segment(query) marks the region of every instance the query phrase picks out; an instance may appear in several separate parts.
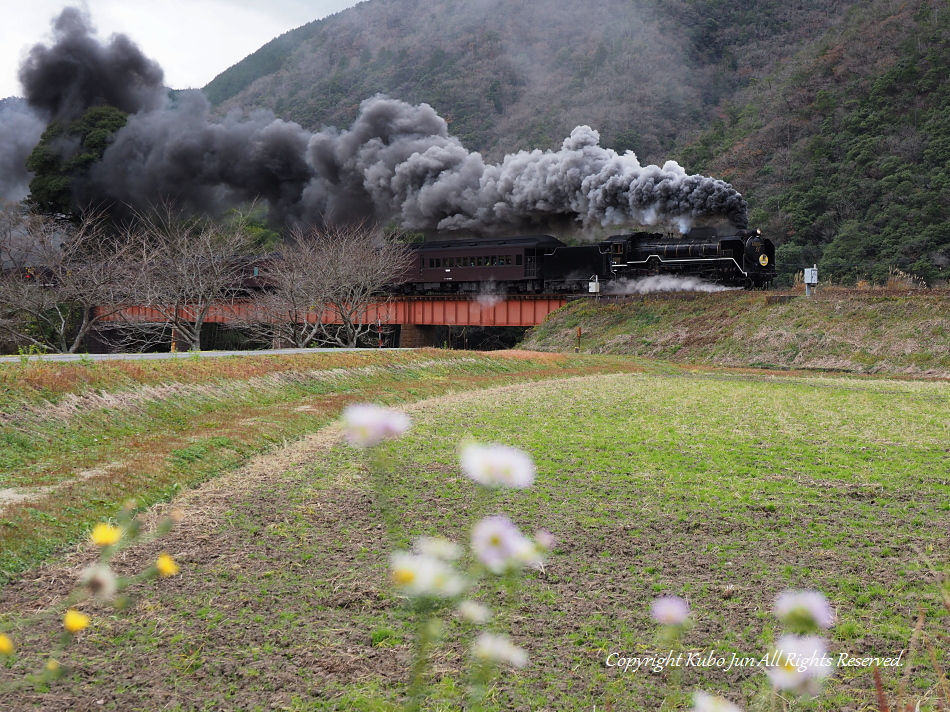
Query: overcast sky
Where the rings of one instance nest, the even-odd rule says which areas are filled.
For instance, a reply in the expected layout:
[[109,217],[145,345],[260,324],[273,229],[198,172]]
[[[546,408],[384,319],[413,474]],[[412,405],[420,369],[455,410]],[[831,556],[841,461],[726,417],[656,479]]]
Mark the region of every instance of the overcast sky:
[[82,2],[65,2],[61,0],[0,0],[0,98],[23,93],[16,75],[20,64],[31,47],[38,42],[49,43],[51,39],[51,20],[67,5],[86,7],[101,39],[106,39],[114,33],[125,33],[149,56],[164,68],[166,85],[178,89],[204,86],[215,76],[282,33],[356,4],[357,0],[148,0],[86,0]]

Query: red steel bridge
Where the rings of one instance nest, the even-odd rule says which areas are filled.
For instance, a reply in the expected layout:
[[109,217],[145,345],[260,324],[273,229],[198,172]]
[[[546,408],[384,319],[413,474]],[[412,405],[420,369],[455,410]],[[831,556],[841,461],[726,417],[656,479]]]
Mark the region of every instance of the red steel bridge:
[[[377,323],[388,326],[399,325],[398,347],[435,346],[435,326],[533,326],[541,323],[549,313],[567,304],[567,297],[555,295],[480,295],[476,297],[463,296],[401,297],[370,305],[362,319],[363,323]],[[238,303],[214,306],[206,318],[207,323],[224,323],[246,321],[254,313],[249,303]],[[153,323],[158,323],[168,320],[158,311],[148,307],[128,307],[122,314],[106,317],[106,321],[117,321],[124,318]],[[307,317],[312,323],[321,318],[325,323],[333,323],[333,315],[312,313]],[[181,309],[180,316],[187,320],[189,310]]]

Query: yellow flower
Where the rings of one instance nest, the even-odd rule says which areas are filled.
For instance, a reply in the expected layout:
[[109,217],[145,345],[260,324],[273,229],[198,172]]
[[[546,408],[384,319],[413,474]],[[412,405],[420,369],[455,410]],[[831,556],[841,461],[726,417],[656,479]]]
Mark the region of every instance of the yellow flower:
[[90,617],[74,609],[68,609],[64,615],[63,624],[67,631],[74,633],[80,632],[88,626],[90,621]]
[[122,530],[118,527],[105,523],[97,523],[93,529],[91,536],[94,543],[101,547],[111,546],[117,543],[122,535]]
[[45,667],[49,672],[54,673],[58,672],[60,668],[60,664],[54,659],[50,659],[47,663]]
[[4,634],[0,634],[0,655],[5,656],[12,655],[15,649],[12,640],[8,636]]
[[392,575],[394,582],[400,586],[408,586],[415,580],[416,576],[415,572],[407,568],[393,569]]
[[165,552],[158,557],[156,564],[160,576],[165,577],[173,576],[179,572],[179,567],[173,558]]

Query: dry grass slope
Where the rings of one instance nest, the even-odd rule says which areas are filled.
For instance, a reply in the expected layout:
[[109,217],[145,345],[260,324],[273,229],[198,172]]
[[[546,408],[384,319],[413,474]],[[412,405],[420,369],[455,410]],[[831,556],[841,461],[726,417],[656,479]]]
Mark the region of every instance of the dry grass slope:
[[733,292],[645,296],[622,304],[599,304],[586,300],[575,302],[549,316],[547,321],[531,331],[522,346],[545,351],[573,351],[577,344],[577,328],[582,328],[581,352],[595,354],[625,354],[686,363],[782,369],[814,369],[870,374],[905,375],[950,378],[950,294],[942,290],[912,291],[828,290],[812,298],[798,297],[777,301],[772,294]]

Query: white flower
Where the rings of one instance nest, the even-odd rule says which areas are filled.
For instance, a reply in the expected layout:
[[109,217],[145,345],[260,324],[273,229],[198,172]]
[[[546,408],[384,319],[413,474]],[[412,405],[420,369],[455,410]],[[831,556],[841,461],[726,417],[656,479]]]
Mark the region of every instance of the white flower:
[[827,655],[826,640],[817,636],[784,635],[777,642],[767,672],[775,688],[814,695],[819,693],[822,680],[833,672],[834,660]]
[[743,712],[740,708],[721,697],[711,695],[702,691],[697,691],[693,697],[693,707],[691,712]]
[[682,598],[675,596],[663,596],[654,600],[651,605],[651,614],[654,619],[661,624],[671,626],[684,624],[688,618],[690,612],[687,602]]
[[370,447],[377,444],[383,440],[396,437],[407,431],[410,426],[410,418],[404,413],[364,403],[348,406],[344,411],[343,415],[345,435],[350,444],[359,447]]
[[92,596],[100,600],[105,601],[111,600],[115,597],[118,586],[117,577],[108,565],[99,563],[91,565],[83,570],[80,576],[80,581],[89,591]]
[[528,661],[527,653],[522,649],[512,644],[507,636],[487,633],[482,633],[474,643],[473,650],[475,657],[483,661],[509,664],[518,668],[524,668]]
[[444,598],[455,598],[467,589],[467,581],[449,564],[435,557],[399,551],[391,555],[391,572],[394,583],[405,593],[410,596],[430,596]]
[[508,570],[519,568],[524,565],[539,564],[543,561],[542,555],[535,543],[526,538],[508,518],[502,515],[497,515],[484,518],[474,526],[472,533],[472,550],[480,561],[493,573],[500,574]]
[[441,537],[421,537],[415,540],[413,549],[419,554],[431,557],[445,561],[455,561],[463,554],[462,547],[451,541]]
[[823,594],[817,591],[809,590],[789,590],[782,593],[777,597],[774,610],[777,617],[785,623],[799,624],[804,623],[826,629],[830,628],[834,622],[834,612]]
[[476,443],[470,443],[462,447],[461,458],[461,466],[466,475],[477,483],[490,487],[506,487],[520,489],[530,487],[535,478],[535,470],[533,462],[529,456],[521,450],[501,445],[480,445]]
[[487,623],[491,618],[491,611],[485,606],[474,601],[468,600],[463,600],[458,607],[458,612],[463,618],[472,623],[479,624]]

